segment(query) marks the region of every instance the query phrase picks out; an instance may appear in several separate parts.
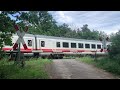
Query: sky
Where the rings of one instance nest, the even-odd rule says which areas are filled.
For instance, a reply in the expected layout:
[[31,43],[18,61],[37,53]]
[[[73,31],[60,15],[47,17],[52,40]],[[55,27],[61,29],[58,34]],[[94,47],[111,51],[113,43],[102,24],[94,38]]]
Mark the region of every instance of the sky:
[[[57,22],[58,25],[60,25],[64,23],[68,24],[70,28],[74,29],[81,28],[84,24],[88,24],[88,28],[91,30],[95,29],[93,30],[103,31],[109,35],[112,33],[114,33],[118,32],[119,29],[120,31],[120,11],[49,11],[49,12]],[[12,17],[10,17],[13,19],[16,19]]]
[[88,24],[88,28],[91,30],[95,29],[93,30],[103,31],[108,34],[108,35],[112,33],[116,33],[119,29],[120,31],[120,11],[49,11],[49,12],[57,22],[58,25],[60,25],[64,23],[68,24],[70,28],[74,29],[79,28],[81,28],[84,24]]

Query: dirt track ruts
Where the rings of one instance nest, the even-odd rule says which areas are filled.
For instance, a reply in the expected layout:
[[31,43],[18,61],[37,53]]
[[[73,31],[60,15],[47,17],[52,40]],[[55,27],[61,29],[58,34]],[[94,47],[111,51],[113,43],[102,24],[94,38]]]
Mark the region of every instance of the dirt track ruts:
[[56,59],[52,61],[54,62],[46,67],[48,68],[46,68],[48,72],[51,79],[117,79],[117,78],[113,76],[113,75],[109,73],[104,71],[104,70],[99,69],[91,65],[86,64],[80,61],[78,61],[74,59]]

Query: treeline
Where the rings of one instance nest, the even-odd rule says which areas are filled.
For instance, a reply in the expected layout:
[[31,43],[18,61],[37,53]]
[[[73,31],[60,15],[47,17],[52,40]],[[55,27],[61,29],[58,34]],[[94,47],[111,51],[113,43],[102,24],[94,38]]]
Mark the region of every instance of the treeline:
[[[107,34],[105,32],[101,32],[96,30],[91,30],[89,29],[87,24],[83,25],[82,27],[75,30],[76,29],[72,30],[69,26],[70,25],[65,24],[65,23],[61,25],[57,25],[57,23],[52,16],[48,11],[29,11],[25,12],[21,11],[1,11],[1,24],[4,24],[3,27],[5,24],[6,28],[2,27],[1,28],[2,32],[5,32],[5,34],[8,32],[12,33],[15,32],[14,27],[13,29],[13,24],[16,23],[24,29],[25,25],[27,24],[29,27],[28,33],[32,34],[45,35],[51,36],[64,37],[72,38],[85,39],[94,40],[98,40],[100,36],[105,35]],[[11,16],[17,19],[11,20],[11,19],[9,16]],[[6,29],[8,30],[5,30]]]
[[30,24],[28,33],[33,34],[47,35],[52,36],[62,37],[75,38],[82,39],[97,40],[100,38],[98,37],[105,34],[104,32],[100,32],[96,30],[91,30],[89,29],[87,24],[83,25],[82,27],[77,29],[78,30],[73,30],[68,26],[70,25],[65,24],[65,23],[61,25],[57,25],[57,22],[55,21],[50,13],[47,12],[49,11],[31,11],[27,12],[23,12],[20,17],[21,18],[25,21],[29,22],[29,24]]

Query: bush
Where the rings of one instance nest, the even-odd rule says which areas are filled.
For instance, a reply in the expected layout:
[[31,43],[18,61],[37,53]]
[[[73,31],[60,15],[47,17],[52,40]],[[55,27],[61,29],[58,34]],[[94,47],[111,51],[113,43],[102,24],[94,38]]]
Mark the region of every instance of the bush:
[[111,41],[112,41],[110,48],[109,57],[113,59],[118,60],[120,61],[120,30],[113,36]]
[[[90,57],[82,57],[84,58],[80,58],[79,60],[86,63],[91,64],[99,68],[103,69],[116,75],[120,75],[120,60],[115,60],[114,58],[114,60],[107,57],[103,58],[98,58],[97,62],[96,60],[95,62],[94,59]],[[119,54],[118,57],[119,59]],[[117,58],[117,57],[116,56],[116,58]]]

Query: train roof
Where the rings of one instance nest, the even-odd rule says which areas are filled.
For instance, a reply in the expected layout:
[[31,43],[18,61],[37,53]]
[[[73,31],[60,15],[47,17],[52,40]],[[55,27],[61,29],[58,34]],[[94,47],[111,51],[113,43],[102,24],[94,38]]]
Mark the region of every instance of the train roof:
[[[93,40],[81,39],[71,38],[61,37],[49,36],[43,35],[39,35],[29,34],[25,34],[25,36],[32,37],[37,36],[35,37],[42,38],[46,38],[53,39],[66,40],[71,40],[78,41],[82,41],[95,42],[101,42],[97,40]],[[13,34],[16,35],[18,34]]]

